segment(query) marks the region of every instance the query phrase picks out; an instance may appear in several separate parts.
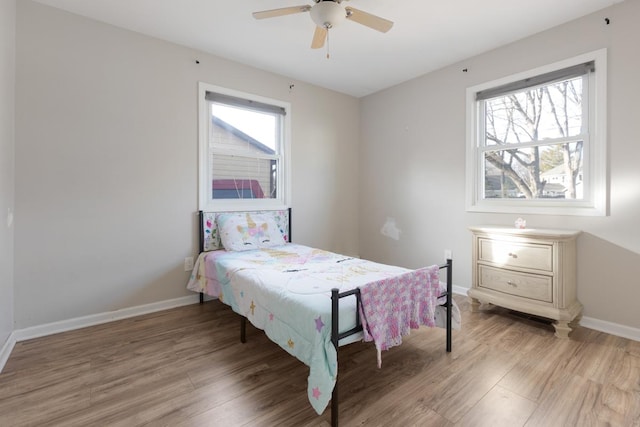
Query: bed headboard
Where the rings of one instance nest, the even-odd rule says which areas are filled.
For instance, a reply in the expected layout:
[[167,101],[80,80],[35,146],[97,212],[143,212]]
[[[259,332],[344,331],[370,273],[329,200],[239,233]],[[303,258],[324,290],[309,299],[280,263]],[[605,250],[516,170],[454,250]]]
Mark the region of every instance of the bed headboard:
[[286,242],[291,242],[291,208],[280,210],[265,210],[214,212],[199,211],[199,248],[200,252],[223,249],[215,220],[217,215],[224,213],[238,213],[247,212],[257,214],[268,215],[272,216],[283,235]]

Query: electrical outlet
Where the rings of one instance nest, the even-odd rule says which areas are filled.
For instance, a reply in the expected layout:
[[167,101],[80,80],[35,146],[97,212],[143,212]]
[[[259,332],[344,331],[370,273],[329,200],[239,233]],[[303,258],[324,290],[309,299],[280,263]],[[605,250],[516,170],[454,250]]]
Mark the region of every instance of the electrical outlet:
[[189,271],[193,270],[194,266],[194,258],[192,257],[185,257],[184,262],[184,269],[185,271]]
[[444,257],[445,261],[449,259],[452,259],[452,251],[449,249],[445,249],[444,252]]

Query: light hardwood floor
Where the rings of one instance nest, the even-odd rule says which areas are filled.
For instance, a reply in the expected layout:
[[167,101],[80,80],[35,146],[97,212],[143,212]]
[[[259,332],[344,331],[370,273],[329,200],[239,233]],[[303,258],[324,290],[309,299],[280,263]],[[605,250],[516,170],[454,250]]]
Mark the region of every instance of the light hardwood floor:
[[[307,367],[270,342],[263,333],[249,325],[246,344],[239,343],[239,319],[228,307],[213,301],[18,343],[0,377],[0,426],[241,426],[329,426],[330,410],[317,416],[306,399]],[[340,417],[341,426],[640,426],[640,343],[578,327],[568,341],[554,338],[552,325],[498,308],[471,314],[465,298],[456,297],[463,314],[463,330],[454,332],[453,353],[444,352],[444,330],[423,328],[405,338],[403,345],[383,353],[383,369],[377,369],[374,346],[358,342],[342,348],[339,359]]]

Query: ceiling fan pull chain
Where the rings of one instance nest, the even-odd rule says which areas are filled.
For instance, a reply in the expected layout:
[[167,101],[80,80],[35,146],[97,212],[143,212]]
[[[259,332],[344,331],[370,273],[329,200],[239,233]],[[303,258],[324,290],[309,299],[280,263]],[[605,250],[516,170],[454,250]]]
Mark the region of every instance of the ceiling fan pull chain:
[[330,53],[329,38],[329,34],[330,32],[328,27],[327,30],[326,43],[327,49],[326,58],[329,59],[330,59]]

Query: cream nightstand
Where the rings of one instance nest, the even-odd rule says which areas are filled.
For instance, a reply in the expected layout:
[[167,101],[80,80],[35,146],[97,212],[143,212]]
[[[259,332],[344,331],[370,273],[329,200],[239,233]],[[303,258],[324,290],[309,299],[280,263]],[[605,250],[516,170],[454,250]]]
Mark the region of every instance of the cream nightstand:
[[555,320],[555,335],[560,338],[567,338],[572,329],[569,324],[577,319],[582,310],[582,305],[577,301],[576,288],[576,239],[580,232],[569,230],[522,229],[479,226],[470,228],[473,234],[473,250],[472,287],[468,292],[471,302],[472,311],[478,311],[481,301],[518,311]]

